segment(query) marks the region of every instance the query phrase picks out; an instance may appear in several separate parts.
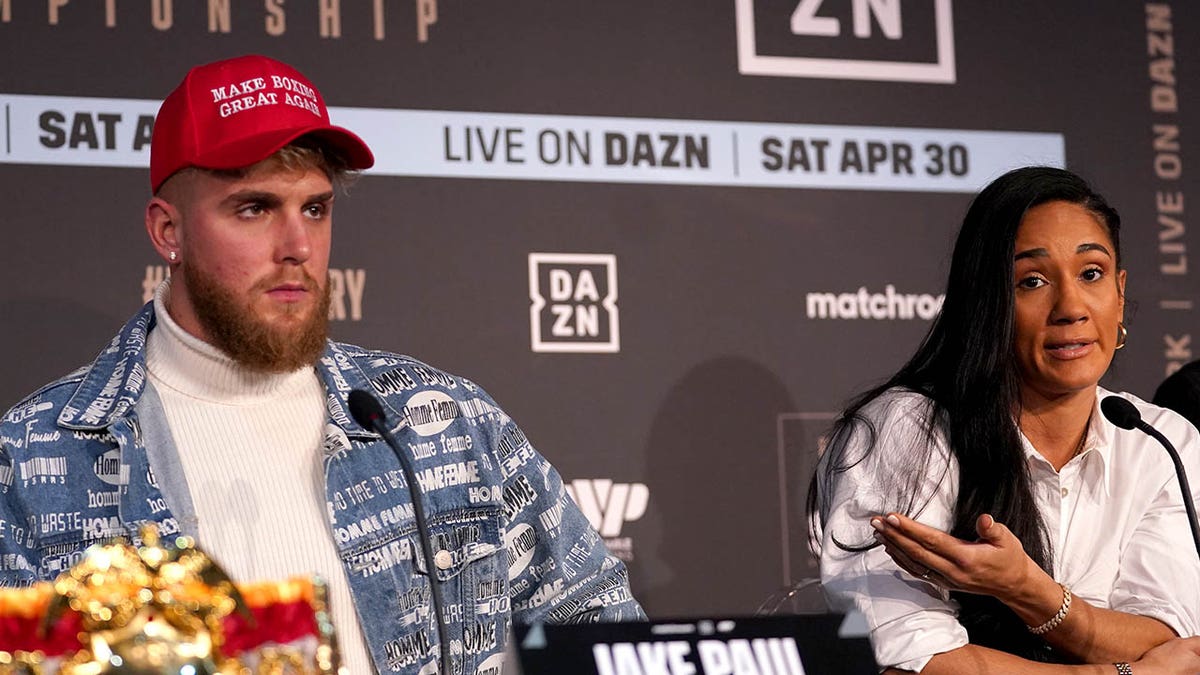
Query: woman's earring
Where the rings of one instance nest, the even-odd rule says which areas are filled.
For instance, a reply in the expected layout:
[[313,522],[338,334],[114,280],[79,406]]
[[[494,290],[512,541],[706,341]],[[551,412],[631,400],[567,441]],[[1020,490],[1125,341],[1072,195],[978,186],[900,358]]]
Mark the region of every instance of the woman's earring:
[[1123,322],[1119,322],[1118,327],[1119,334],[1117,343],[1113,351],[1119,350],[1125,347],[1128,337],[1128,332]]
[[169,258],[171,262],[175,262],[176,261],[178,256],[176,251],[173,250],[169,252]]

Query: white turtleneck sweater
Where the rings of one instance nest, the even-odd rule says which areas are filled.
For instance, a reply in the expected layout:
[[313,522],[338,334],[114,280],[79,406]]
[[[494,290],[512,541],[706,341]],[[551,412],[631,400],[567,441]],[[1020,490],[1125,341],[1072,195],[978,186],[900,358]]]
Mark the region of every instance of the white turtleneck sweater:
[[373,673],[340,559],[329,531],[325,493],[322,442],[326,420],[324,387],[312,366],[289,373],[266,374],[247,371],[218,349],[184,331],[168,314],[165,301],[171,288],[167,281],[155,293],[156,329],[149,333],[146,346],[148,375],[161,400],[169,429],[177,447],[198,521],[198,543],[238,582],[317,573],[329,582],[330,607],[338,633],[344,671],[354,675]]

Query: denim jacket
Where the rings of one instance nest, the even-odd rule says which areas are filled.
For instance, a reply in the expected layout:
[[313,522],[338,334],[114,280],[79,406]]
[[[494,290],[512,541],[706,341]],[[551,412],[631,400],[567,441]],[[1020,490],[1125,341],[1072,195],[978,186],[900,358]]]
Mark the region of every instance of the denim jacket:
[[[559,474],[532,446],[511,419],[477,385],[404,356],[330,342],[316,368],[326,388],[327,420],[323,443],[325,487],[331,534],[340,554],[371,656],[379,672],[429,673],[440,649],[437,627],[430,617],[429,574],[420,551],[411,499],[398,459],[380,436],[359,426],[348,413],[347,394],[356,387],[376,393],[401,445],[411,453],[418,482],[422,484],[448,631],[452,673],[498,674],[510,623],[638,620],[645,616],[630,592],[625,566],[612,556],[565,491]],[[196,520],[183,472],[159,402],[146,377],[145,344],[156,318],[150,303],[132,319],[90,365],[40,389],[10,410],[0,424],[0,585],[15,586],[52,579],[80,559],[87,545],[123,535],[138,543],[138,526],[155,521],[161,534],[195,533]]]

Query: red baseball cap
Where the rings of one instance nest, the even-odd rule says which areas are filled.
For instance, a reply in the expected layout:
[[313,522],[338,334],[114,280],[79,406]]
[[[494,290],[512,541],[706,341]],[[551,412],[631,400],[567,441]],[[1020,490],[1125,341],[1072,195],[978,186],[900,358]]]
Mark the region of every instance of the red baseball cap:
[[178,87],[167,96],[157,114],[152,137],[150,170],[152,190],[156,191],[173,173],[190,166],[211,169],[237,169],[262,161],[292,141],[304,135],[315,135],[344,154],[351,169],[366,169],[374,164],[373,154],[362,139],[346,129],[332,125],[322,96],[309,80],[291,66],[261,55],[248,55],[193,67]]

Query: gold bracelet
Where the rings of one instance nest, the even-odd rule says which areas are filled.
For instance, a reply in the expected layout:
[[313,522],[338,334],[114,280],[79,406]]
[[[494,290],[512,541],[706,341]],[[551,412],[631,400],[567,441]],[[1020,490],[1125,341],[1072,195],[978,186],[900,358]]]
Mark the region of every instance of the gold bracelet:
[[1072,595],[1069,588],[1065,585],[1060,583],[1059,585],[1063,590],[1063,601],[1061,606],[1057,613],[1044,623],[1036,627],[1027,625],[1027,629],[1033,634],[1038,635],[1044,634],[1059,626],[1068,614],[1072,600]]

